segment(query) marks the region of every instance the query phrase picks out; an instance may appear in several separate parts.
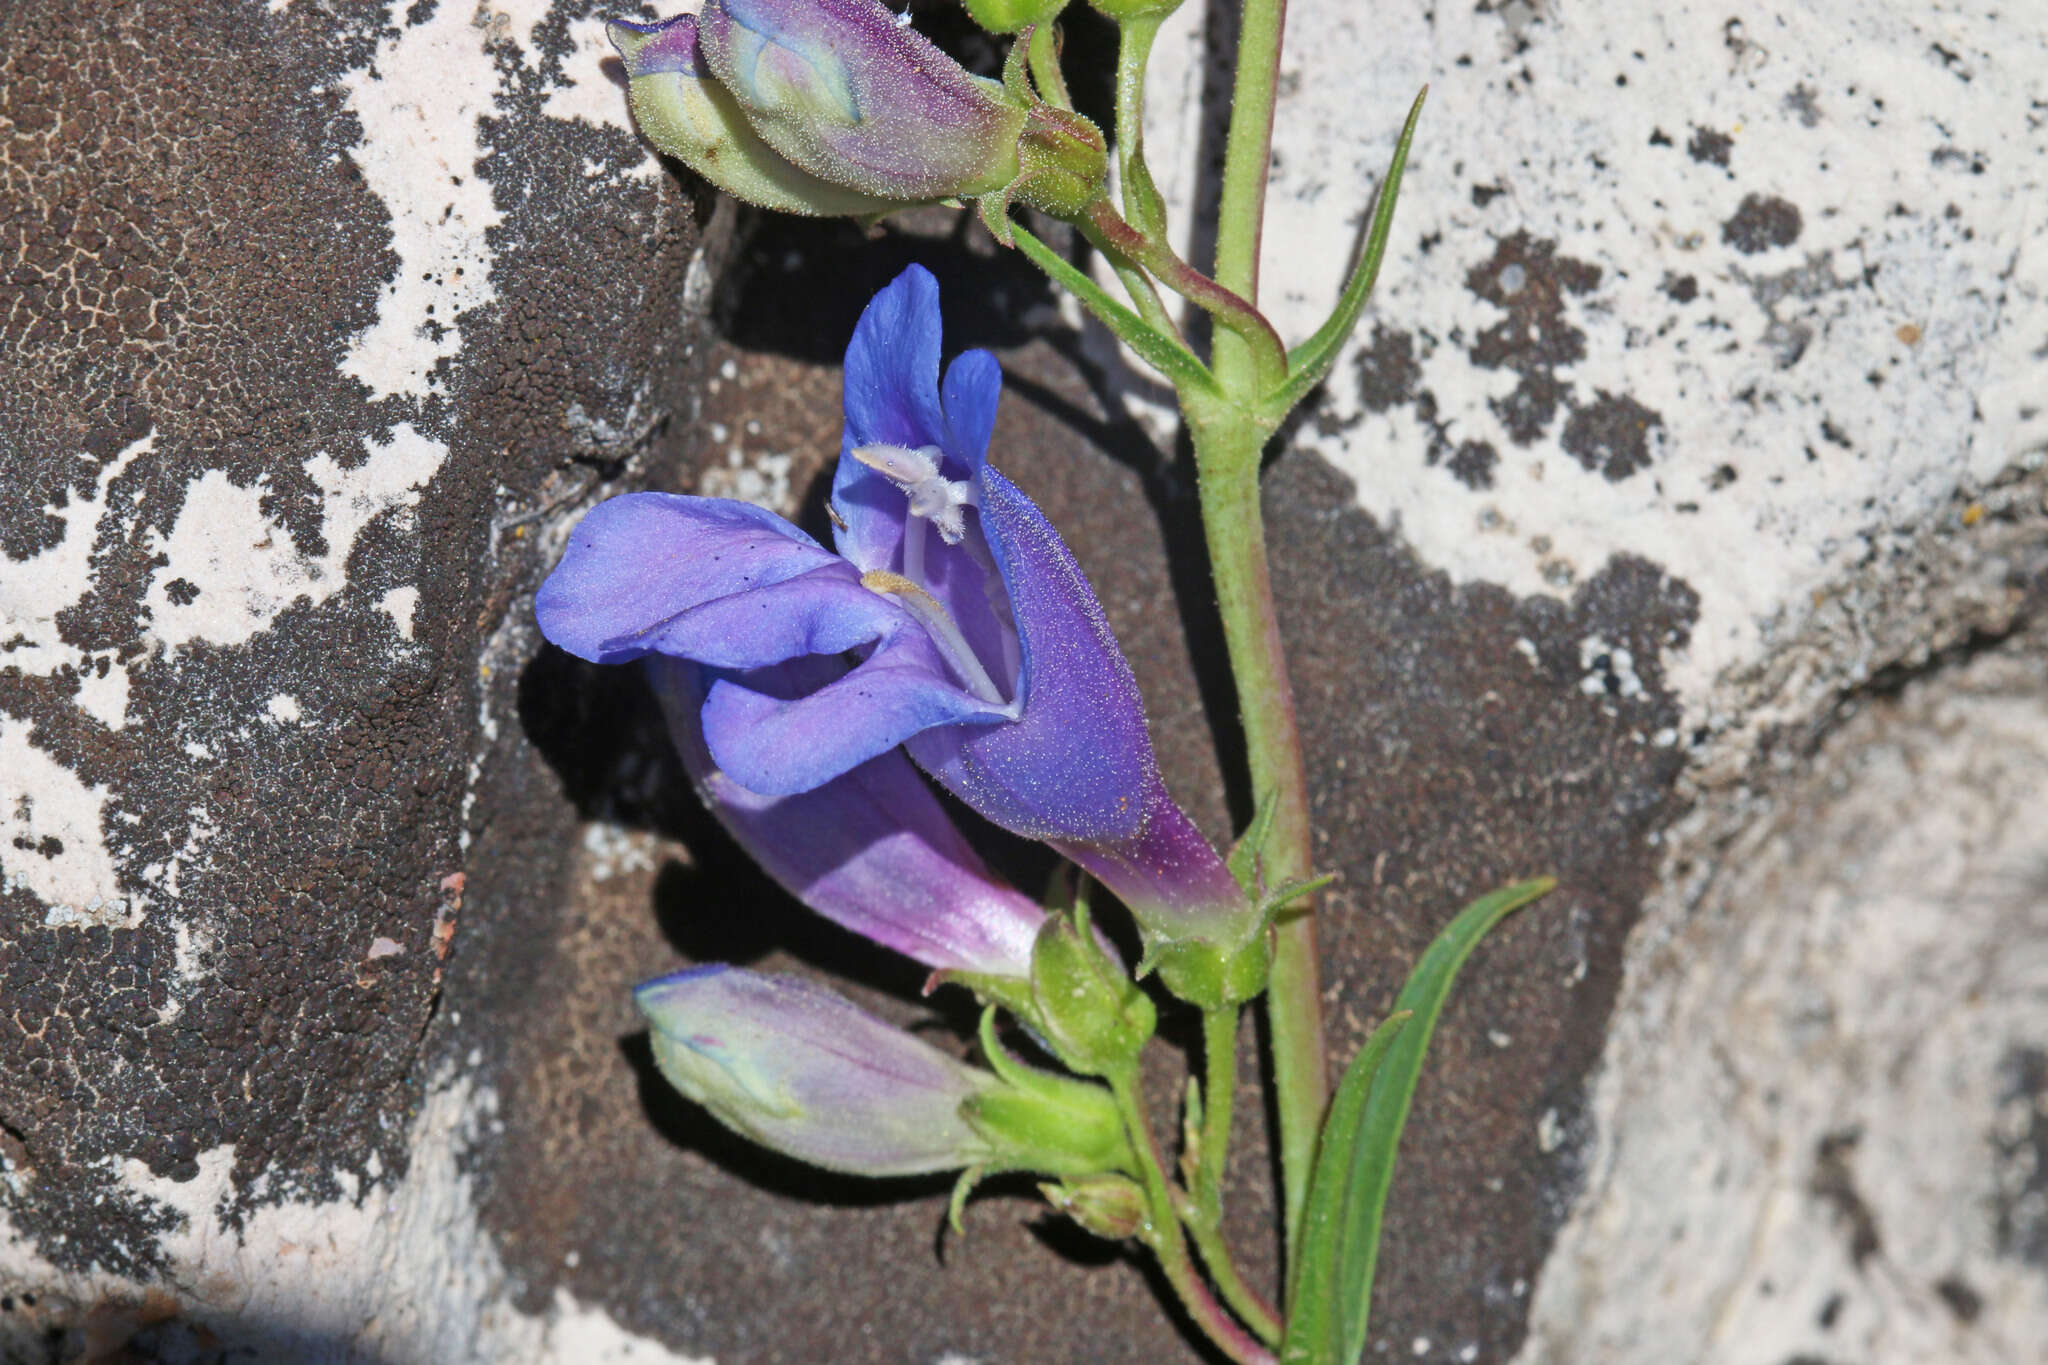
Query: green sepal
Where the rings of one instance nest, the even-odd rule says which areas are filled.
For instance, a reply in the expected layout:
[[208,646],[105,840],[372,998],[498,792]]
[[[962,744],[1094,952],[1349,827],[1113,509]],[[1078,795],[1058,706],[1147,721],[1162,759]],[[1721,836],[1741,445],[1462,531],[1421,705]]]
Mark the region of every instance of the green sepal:
[[1085,116],[1040,102],[1033,105],[1018,144],[1020,175],[1006,190],[1011,198],[1065,221],[1077,220],[1104,194],[1108,172],[1108,148],[1101,130]]
[[1181,1130],[1181,1149],[1178,1166],[1184,1184],[1193,1189],[1202,1163],[1204,1102],[1201,1083],[1198,1077],[1191,1074],[1187,1079],[1184,1095]]
[[1277,919],[1288,906],[1323,889],[1337,879],[1337,873],[1326,873],[1304,878],[1292,879],[1264,894],[1260,904],[1261,914],[1269,921]]
[[1272,793],[1268,793],[1258,801],[1251,821],[1230,852],[1226,861],[1229,871],[1248,895],[1257,895],[1260,870],[1265,846],[1269,838],[1277,805]]
[[1428,89],[1424,87],[1414,99],[1388,171],[1376,194],[1374,211],[1364,248],[1333,313],[1318,331],[1288,354],[1288,377],[1260,405],[1261,415],[1277,424],[1325,377],[1356,324],[1375,284],[1390,233],[1400,185]]
[[986,1006],[999,1006],[1024,1020],[1037,1030],[1036,1006],[1029,980],[1022,977],[977,973],[953,969],[941,969],[930,974],[923,991],[928,995],[940,985],[955,984],[965,986]]
[[1079,904],[1071,914],[1050,914],[1040,929],[1033,946],[1030,987],[1035,1006],[1032,1021],[1060,1060],[1081,1074],[1100,1076],[1119,1074],[1131,1067],[1156,1028],[1156,1006],[1096,941],[1085,906]]
[[[1282,1365],[1355,1365],[1365,1346],[1383,1212],[1405,1124],[1433,1029],[1459,970],[1483,936],[1508,914],[1552,890],[1556,880],[1546,876],[1501,888],[1466,907],[1434,941],[1409,976],[1390,1017],[1352,1063],[1325,1120],[1297,1247],[1289,1261],[1295,1268],[1288,1304],[1288,1330],[1281,1356]],[[1410,1018],[1396,1037],[1387,1033],[1388,1025],[1403,1015]]]
[[1261,928],[1242,946],[1232,951],[1202,940],[1149,944],[1145,961],[1156,965],[1162,982],[1177,997],[1206,1011],[1244,1004],[1264,991],[1271,971],[1270,936]]
[[948,1205],[947,1224],[956,1235],[964,1236],[963,1216],[965,1204],[975,1188],[986,1176],[992,1173],[986,1165],[976,1165],[963,1170],[953,1185]]
[[1162,18],[1175,12],[1184,0],[1089,0],[1091,6],[1110,19],[1121,22],[1126,20],[1150,16]]
[[984,1054],[1002,1084],[987,1087],[962,1102],[959,1114],[994,1151],[988,1169],[1019,1170],[1063,1177],[1094,1175],[1114,1171],[1135,1175],[1138,1163],[1112,1093],[1101,1085],[1032,1068],[1012,1056],[995,1035],[993,1007],[984,1011],[979,1032]]

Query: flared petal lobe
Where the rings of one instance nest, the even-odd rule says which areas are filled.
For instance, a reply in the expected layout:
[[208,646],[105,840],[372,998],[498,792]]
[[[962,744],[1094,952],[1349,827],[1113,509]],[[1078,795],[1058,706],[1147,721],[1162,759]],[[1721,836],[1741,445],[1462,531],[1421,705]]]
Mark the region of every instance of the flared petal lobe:
[[[708,807],[763,869],[812,911],[934,969],[1023,978],[1028,977],[1034,941],[1045,914],[1039,906],[994,879],[905,755],[892,749],[806,793],[772,798],[748,790],[717,769],[702,738],[703,671],[694,663],[657,657],[647,664],[685,765]],[[827,673],[843,666],[810,659],[786,667]]]
[[909,1175],[957,1169],[985,1159],[992,1150],[961,1115],[962,1103],[992,1087],[996,1080],[863,1011],[831,991],[801,979],[712,965],[649,981],[635,990],[636,1003],[651,1024],[655,1062],[669,1082],[728,1126],[764,1146],[820,1167],[869,1176]]
[[879,197],[910,201],[976,196],[1002,188],[1018,177],[1018,145],[1027,108],[998,83],[972,76],[877,0],[707,0],[698,17],[698,42],[706,62],[767,142],[798,166],[824,179]]
[[872,195],[812,175],[777,152],[754,129],[736,100],[716,81],[698,49],[697,16],[688,14],[653,25],[613,19],[607,26],[608,35],[624,60],[630,105],[637,128],[658,151],[677,158],[718,187],[746,202],[780,211],[813,216],[872,216],[904,206],[897,200]]
[[[578,657],[611,664],[660,653],[732,672],[712,686],[704,716],[706,738],[719,766],[745,787],[769,796],[812,789],[933,725],[994,723],[1006,711],[961,689],[922,623],[889,596],[862,588],[858,570],[770,511],[730,500],[642,492],[611,499],[590,511],[572,534],[563,558],[536,596],[536,616],[546,638]],[[779,695],[773,681],[750,672],[808,656],[834,656],[859,649],[868,653],[856,668],[809,695]]]

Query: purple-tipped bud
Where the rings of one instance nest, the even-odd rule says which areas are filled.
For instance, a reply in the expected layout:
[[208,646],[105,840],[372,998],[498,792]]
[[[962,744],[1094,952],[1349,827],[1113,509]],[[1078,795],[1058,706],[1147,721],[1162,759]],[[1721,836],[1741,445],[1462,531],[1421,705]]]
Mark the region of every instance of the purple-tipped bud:
[[649,26],[618,19],[607,24],[608,36],[621,54],[629,82],[629,100],[637,127],[656,149],[679,160],[729,194],[762,207],[814,216],[871,215],[902,207],[896,200],[878,198],[819,178],[791,163],[762,139],[732,96],[715,81],[700,54],[696,15],[685,15]]
[[762,975],[714,964],[650,981],[635,990],[636,1003],[652,1025],[654,1058],[666,1079],[725,1124],[764,1146],[824,1168],[871,1176],[919,1174],[971,1166],[988,1160],[996,1151],[962,1115],[963,1103],[996,1087],[996,1079],[865,1013],[831,991],[797,978]]
[[703,58],[764,140],[797,165],[828,181],[888,200],[921,201],[982,195],[1009,185],[1019,171],[1017,143],[1026,117],[1026,105],[996,82],[972,76],[877,0],[706,0],[696,25]]
[[[704,745],[701,717],[706,679],[695,663],[657,656],[647,664],[685,765],[707,805],[737,840],[774,879],[818,914],[935,969],[1020,979],[1030,972],[1034,940],[1046,916],[1040,907],[993,877],[901,750],[887,751],[808,793],[777,797],[754,794],[717,769]],[[816,687],[844,671],[844,666],[813,656],[780,666],[786,682]]]

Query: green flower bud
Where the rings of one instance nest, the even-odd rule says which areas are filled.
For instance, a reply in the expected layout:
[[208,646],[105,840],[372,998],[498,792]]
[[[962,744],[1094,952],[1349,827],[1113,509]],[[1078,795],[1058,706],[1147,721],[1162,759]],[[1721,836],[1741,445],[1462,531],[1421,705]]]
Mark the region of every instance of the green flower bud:
[[1065,220],[1075,219],[1105,193],[1108,169],[1108,152],[1103,133],[1083,115],[1041,103],[1032,106],[1018,145],[1020,175],[1008,191],[1013,199]]
[[1155,945],[1149,959],[1157,966],[1162,981],[1175,996],[1208,1011],[1250,1001],[1265,989],[1272,965],[1267,933],[1259,932],[1236,951],[1227,951],[1203,940]]
[[1091,1233],[1109,1240],[1123,1240],[1135,1236],[1144,1225],[1147,1211],[1143,1191],[1136,1182],[1122,1175],[1104,1175],[1055,1183],[1043,1183],[1038,1188],[1052,1205]]
[[1092,6],[1107,17],[1119,23],[1134,19],[1149,17],[1163,18],[1175,12],[1184,0],[1089,0]]
[[1031,978],[1036,1023],[1056,1054],[1075,1070],[1094,1075],[1108,1075],[1129,1068],[1156,1029],[1156,1010],[1150,998],[1131,980],[1089,931],[1084,911],[1073,916],[1053,915],[1041,926],[1032,951]]
[[1055,19],[1066,7],[1068,0],[964,0],[965,8],[977,24],[992,33],[1009,34]]

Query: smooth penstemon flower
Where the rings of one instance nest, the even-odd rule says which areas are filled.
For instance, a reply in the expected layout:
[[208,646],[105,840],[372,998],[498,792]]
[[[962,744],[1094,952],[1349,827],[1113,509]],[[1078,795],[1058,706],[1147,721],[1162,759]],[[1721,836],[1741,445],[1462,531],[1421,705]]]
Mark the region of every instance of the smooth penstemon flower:
[[[1053,846],[1102,882],[1134,912],[1161,967],[1246,996],[1258,989],[1224,970],[1249,954],[1240,975],[1258,971],[1262,913],[1168,792],[1157,768],[1138,690],[1086,578],[1042,512],[985,459],[1000,391],[1000,369],[985,351],[962,354],[941,377],[937,282],[913,266],[868,305],[846,354],[845,431],[831,499],[836,552],[768,510],[729,500],[638,493],[600,504],[577,529],[535,604],[544,633],[572,654],[606,664],[662,654],[714,671],[700,718],[707,754],[727,780],[763,797],[809,793],[899,745],[950,792],[997,825]],[[821,655],[849,657],[845,671],[793,682],[790,661]]]

